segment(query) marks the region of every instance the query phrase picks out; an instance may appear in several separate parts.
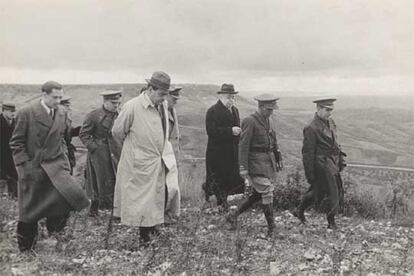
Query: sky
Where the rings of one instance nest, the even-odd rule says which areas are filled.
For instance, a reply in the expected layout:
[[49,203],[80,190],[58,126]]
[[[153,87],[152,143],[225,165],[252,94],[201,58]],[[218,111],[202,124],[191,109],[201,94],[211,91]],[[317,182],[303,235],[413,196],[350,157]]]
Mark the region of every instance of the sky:
[[233,83],[238,90],[255,91],[291,91],[356,94],[360,93],[397,94],[414,93],[414,17],[412,13],[414,3],[410,0],[263,0],[259,1],[235,0],[35,0],[0,0],[0,83],[42,83],[50,79],[65,83],[141,83],[158,69],[169,73],[174,83]]

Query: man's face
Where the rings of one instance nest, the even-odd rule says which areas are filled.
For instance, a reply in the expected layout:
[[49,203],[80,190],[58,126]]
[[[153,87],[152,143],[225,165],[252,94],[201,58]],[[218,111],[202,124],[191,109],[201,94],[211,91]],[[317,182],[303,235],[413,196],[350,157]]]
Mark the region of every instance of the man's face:
[[175,107],[176,103],[177,105],[178,98],[174,97],[170,95],[167,96],[168,108],[172,108]]
[[222,98],[224,103],[227,108],[228,108],[232,107],[235,103],[235,95],[233,94],[224,94]]
[[64,94],[64,93],[63,89],[51,89],[53,90],[49,93],[44,92],[43,95],[43,99],[45,103],[48,107],[52,109],[56,109],[60,103],[61,100]]
[[121,101],[119,100],[104,100],[104,105],[105,109],[111,112],[115,112],[118,111],[119,107],[120,107]]
[[326,107],[318,107],[317,113],[319,117],[325,120],[328,120],[330,117],[333,110],[333,109]]
[[149,96],[154,105],[158,105],[160,104],[167,99],[167,97],[169,94],[168,90],[158,89],[154,90],[153,88],[150,88],[150,94]]
[[61,104],[61,105],[65,112],[69,113],[71,111],[71,107],[70,103],[64,103],[66,104]]
[[2,111],[4,117],[9,120],[11,120],[15,118],[15,111],[10,111],[12,110],[5,109],[4,111],[3,109],[3,113]]
[[265,118],[269,118],[273,113],[274,109],[266,108],[264,106],[262,114]]

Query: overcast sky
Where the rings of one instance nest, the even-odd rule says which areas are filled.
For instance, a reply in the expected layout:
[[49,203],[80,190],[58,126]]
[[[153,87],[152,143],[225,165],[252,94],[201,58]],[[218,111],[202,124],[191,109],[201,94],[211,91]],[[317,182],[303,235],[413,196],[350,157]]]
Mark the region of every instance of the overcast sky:
[[0,0],[0,83],[41,83],[51,78],[64,83],[83,83],[142,82],[155,70],[164,70],[170,74],[174,82],[215,83],[232,82],[241,90],[313,91],[343,93],[377,92],[382,93],[414,93],[414,2],[407,0],[266,0],[257,1],[245,0],[99,0]]

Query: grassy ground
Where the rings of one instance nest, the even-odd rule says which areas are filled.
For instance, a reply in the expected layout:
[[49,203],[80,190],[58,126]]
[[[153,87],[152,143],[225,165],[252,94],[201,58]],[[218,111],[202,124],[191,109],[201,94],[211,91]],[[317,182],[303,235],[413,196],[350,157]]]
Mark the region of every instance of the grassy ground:
[[275,218],[281,238],[265,239],[266,224],[261,211],[253,209],[241,216],[238,231],[230,232],[223,223],[222,217],[214,207],[202,206],[203,202],[185,204],[180,221],[176,224],[161,228],[161,235],[146,249],[139,248],[138,229],[115,224],[109,237],[107,249],[104,244],[108,227],[109,213],[103,213],[97,218],[90,218],[84,213],[75,214],[70,218],[66,232],[58,239],[48,237],[44,226],[40,225],[40,239],[33,254],[20,254],[17,249],[15,233],[16,223],[16,203],[2,197],[1,206],[0,261],[1,275],[158,275],[333,275],[414,275],[414,228],[411,222],[399,223],[392,221],[370,221],[357,218],[340,217],[338,221],[341,230],[334,232],[326,229],[325,220],[321,215],[313,213],[309,214],[309,225],[301,226],[287,211],[275,213]]

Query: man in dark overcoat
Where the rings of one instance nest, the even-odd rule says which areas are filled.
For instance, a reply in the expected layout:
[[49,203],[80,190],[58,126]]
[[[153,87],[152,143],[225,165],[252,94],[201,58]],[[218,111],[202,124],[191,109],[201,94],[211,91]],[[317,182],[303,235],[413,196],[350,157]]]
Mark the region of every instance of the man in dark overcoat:
[[17,237],[19,249],[25,251],[33,248],[37,234],[37,222],[42,218],[47,217],[46,225],[50,235],[63,230],[71,210],[80,210],[89,206],[89,201],[82,189],[71,176],[69,163],[66,153],[66,147],[64,139],[67,118],[59,103],[63,95],[62,87],[58,82],[48,81],[42,87],[42,98],[18,111],[16,118],[16,125],[10,143],[18,175],[18,193],[19,219],[17,227]]
[[98,215],[98,209],[111,209],[113,206],[113,202],[117,162],[116,158],[120,155],[120,148],[123,147],[113,139],[111,131],[114,122],[118,115],[118,111],[121,103],[122,91],[105,91],[99,94],[103,97],[103,105],[87,114],[79,134],[79,138],[88,150],[86,174],[86,181],[85,185],[87,194],[92,201],[89,215],[94,216]]
[[17,172],[14,163],[11,150],[9,144],[15,124],[14,117],[15,119],[15,104],[8,102],[3,102],[2,107],[2,112],[0,115],[0,181],[6,182],[9,196],[13,198],[17,198]]
[[235,211],[230,213],[226,218],[231,225],[232,230],[237,229],[237,217],[252,206],[256,202],[260,201],[263,212],[268,225],[268,236],[272,237],[275,226],[273,214],[273,195],[276,173],[282,169],[282,159],[277,141],[275,121],[271,116],[274,110],[278,109],[277,102],[278,98],[270,94],[263,94],[255,97],[258,102],[258,111],[243,119],[239,150],[240,176],[245,180],[246,186],[252,188],[248,198],[244,199]]
[[299,206],[293,213],[302,223],[306,222],[304,211],[310,206],[315,203],[320,203],[326,196],[328,199],[328,206],[326,212],[329,229],[338,229],[335,221],[335,217],[343,197],[343,188],[340,173],[346,165],[344,158],[347,155],[341,151],[341,148],[337,140],[336,124],[331,117],[331,113],[334,107],[335,98],[323,98],[315,100],[317,110],[312,121],[304,128],[303,133],[304,137],[302,151],[303,162],[306,178],[310,187],[303,197]]
[[239,111],[234,105],[235,96],[238,92],[234,88],[233,84],[223,84],[220,91],[216,92],[219,96],[217,103],[210,107],[207,112],[205,121],[208,140],[206,155],[206,181],[203,187],[207,197],[212,194],[216,196],[218,205],[223,207],[224,211],[228,209],[227,196],[231,194],[243,193],[243,181],[239,175],[238,162],[238,152],[239,136],[241,131],[240,124]]
[[65,133],[65,140],[67,148],[68,159],[69,159],[71,175],[73,175],[73,170],[76,165],[76,155],[75,157],[76,148],[72,143],[72,138],[78,136],[80,131],[81,126],[73,127],[72,123],[71,114],[71,99],[73,98],[67,95],[64,95],[60,103],[60,104],[66,112],[68,117],[67,124],[67,129]]

